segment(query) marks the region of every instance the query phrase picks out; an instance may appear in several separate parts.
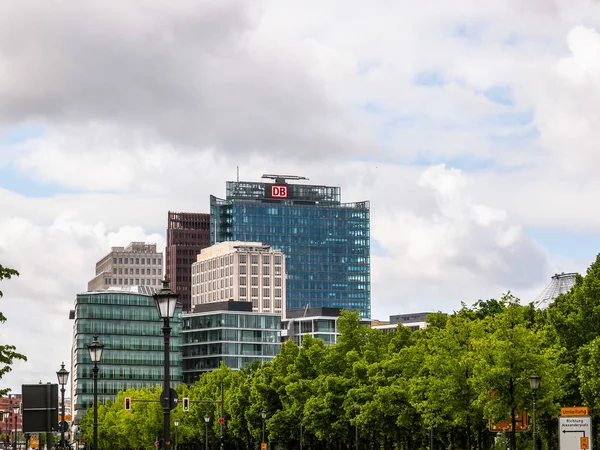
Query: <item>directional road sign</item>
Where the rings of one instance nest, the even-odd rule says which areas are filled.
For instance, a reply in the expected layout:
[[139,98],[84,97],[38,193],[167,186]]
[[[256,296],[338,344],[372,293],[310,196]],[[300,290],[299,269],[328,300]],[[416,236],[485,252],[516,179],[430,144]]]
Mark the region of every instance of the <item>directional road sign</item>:
[[589,439],[580,439],[583,438],[589,438],[591,435],[591,417],[587,416],[580,416],[578,417],[559,417],[559,438],[560,450],[582,450],[580,449],[592,450],[592,441]]

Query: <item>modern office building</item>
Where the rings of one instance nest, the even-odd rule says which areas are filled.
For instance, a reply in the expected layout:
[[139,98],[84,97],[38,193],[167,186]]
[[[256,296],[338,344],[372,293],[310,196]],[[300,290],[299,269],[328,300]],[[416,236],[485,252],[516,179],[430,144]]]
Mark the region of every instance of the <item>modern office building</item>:
[[211,242],[238,241],[261,242],[286,255],[286,311],[299,311],[307,306],[311,308],[329,307],[360,311],[361,317],[369,319],[371,312],[370,297],[370,205],[368,201],[353,203],[341,203],[341,187],[298,184],[289,184],[287,180],[305,180],[303,177],[280,175],[262,175],[274,182],[226,182],[226,199],[210,196]]
[[[158,289],[146,286],[124,286],[110,288],[104,291],[86,292],[76,296],[75,309],[71,311],[70,318],[74,319],[71,373],[72,383],[73,412],[76,425],[80,423],[81,417],[93,402],[93,391],[92,364],[88,348],[95,335],[104,346],[98,374],[98,400],[102,403],[108,400],[114,400],[119,391],[123,389],[162,386],[164,375],[163,337],[162,330],[163,322],[159,318],[156,306],[152,296]],[[179,304],[171,324],[172,328],[170,343],[170,373],[172,386],[178,385],[182,381],[181,362],[181,309]]]
[[157,251],[156,244],[149,244],[141,242],[132,242],[126,247],[112,247],[110,252],[96,263],[96,276],[88,284],[88,291],[104,290],[113,286],[127,286],[136,285],[160,287],[163,276],[163,254]]
[[[288,312],[286,319],[282,321],[282,329],[281,336],[282,342],[290,339],[300,347],[303,340],[306,335],[311,335],[312,337],[322,339],[326,345],[333,345],[337,343],[337,339],[340,334],[338,330],[338,321],[341,310],[340,308],[306,308],[305,310]],[[371,321],[367,319],[362,319],[360,323],[368,327]]]
[[228,241],[203,249],[197,257],[197,262],[192,265],[192,307],[199,304],[230,300],[251,302],[253,312],[273,312],[281,314],[285,311],[285,298],[286,274],[284,254],[258,242],[250,242]]
[[375,329],[379,329],[385,331],[393,331],[397,329],[398,324],[401,324],[407,327],[412,331],[427,328],[427,318],[432,312],[420,312],[418,313],[414,313],[394,315],[390,316],[390,320],[385,322],[379,321],[373,321],[371,326]]
[[174,212],[169,211],[166,235],[166,274],[170,282],[171,289],[179,295],[179,301],[182,305],[184,311],[189,311],[191,307],[191,267],[203,248],[210,246],[210,214],[196,213]]
[[183,315],[182,331],[183,343],[182,347],[183,357],[183,379],[185,383],[192,384],[205,372],[219,368],[221,362],[235,370],[257,361],[261,363],[271,361],[280,352],[281,328],[281,315],[274,313],[252,313],[252,305],[248,302],[222,301],[195,305],[194,312]]

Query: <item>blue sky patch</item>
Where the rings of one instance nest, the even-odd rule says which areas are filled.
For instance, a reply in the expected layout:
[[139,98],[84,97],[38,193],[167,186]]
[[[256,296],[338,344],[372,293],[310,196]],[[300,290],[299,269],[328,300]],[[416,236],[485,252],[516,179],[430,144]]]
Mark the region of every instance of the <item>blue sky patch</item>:
[[[560,229],[533,227],[527,227],[523,230],[550,253],[550,257],[555,260],[561,258],[589,259],[589,265],[595,260],[596,256],[600,251],[600,233]],[[561,268],[566,272],[571,270],[569,267]]]
[[462,39],[466,41],[471,44],[480,44],[483,38],[484,28],[482,23],[462,23],[454,26],[452,30],[452,36]]
[[515,104],[515,101],[511,89],[507,86],[497,86],[484,90],[482,93],[488,100],[494,103],[506,106],[511,106]]
[[22,124],[11,128],[4,134],[0,138],[0,146],[7,146],[19,144],[29,140],[41,137],[45,134],[45,129],[40,126],[32,124]]
[[446,85],[447,83],[442,73],[438,71],[424,71],[416,75],[413,80],[414,84],[417,85],[431,87],[440,87]]
[[23,173],[9,166],[0,168],[0,188],[8,190],[20,195],[33,198],[50,198],[58,194],[63,193],[74,192],[74,191],[59,185],[52,183],[47,183],[36,180],[24,175]]

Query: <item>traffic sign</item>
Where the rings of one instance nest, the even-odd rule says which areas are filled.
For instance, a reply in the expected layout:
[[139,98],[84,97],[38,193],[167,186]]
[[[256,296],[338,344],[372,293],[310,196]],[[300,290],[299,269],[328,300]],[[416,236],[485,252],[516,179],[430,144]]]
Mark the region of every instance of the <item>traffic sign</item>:
[[267,450],[267,443],[263,442],[261,444],[261,450]]
[[584,450],[588,450],[589,448],[589,437],[581,437],[580,440],[580,448]]
[[158,447],[159,445],[159,441],[155,441],[154,443],[155,447]]
[[589,416],[589,408],[586,406],[581,406],[579,407],[565,407],[561,408],[561,416]]
[[[592,443],[589,438],[591,435],[591,417],[587,416],[582,416],[572,417],[568,416],[564,417],[560,416],[559,419],[559,440],[560,450],[580,450],[585,448],[585,450],[592,450]],[[582,440],[581,438],[588,438],[587,440]],[[588,447],[581,447],[585,444]]]
[[222,424],[224,424],[225,421],[223,417],[220,417],[219,419],[219,423]]

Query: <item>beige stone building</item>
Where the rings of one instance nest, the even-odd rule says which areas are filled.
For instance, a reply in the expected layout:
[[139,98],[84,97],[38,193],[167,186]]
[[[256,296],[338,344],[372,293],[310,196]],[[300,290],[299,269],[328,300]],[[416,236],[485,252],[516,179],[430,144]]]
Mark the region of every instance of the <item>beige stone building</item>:
[[113,247],[110,252],[96,263],[96,276],[88,284],[88,291],[104,290],[112,286],[129,286],[134,285],[161,286],[160,282],[163,277],[163,252],[157,252],[156,244],[149,244],[141,242],[132,242],[126,247]]
[[192,266],[192,310],[195,305],[228,300],[252,302],[252,311],[285,314],[286,282],[285,256],[282,252],[273,250],[270,246],[257,242],[226,241],[203,249]]

